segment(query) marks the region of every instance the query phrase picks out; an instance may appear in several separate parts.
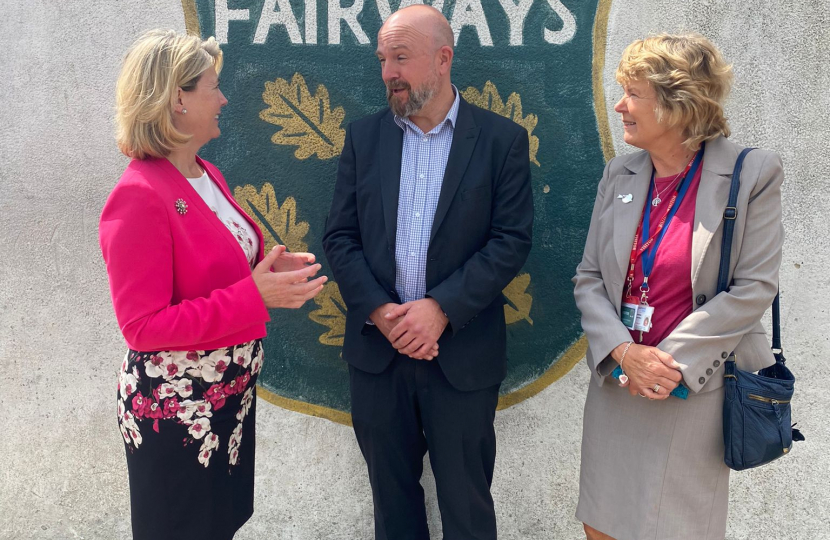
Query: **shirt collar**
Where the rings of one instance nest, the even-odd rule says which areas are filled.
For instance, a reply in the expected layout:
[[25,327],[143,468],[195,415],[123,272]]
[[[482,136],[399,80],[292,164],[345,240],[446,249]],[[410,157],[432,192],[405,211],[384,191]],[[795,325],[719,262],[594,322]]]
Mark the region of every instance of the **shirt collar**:
[[[460,99],[460,95],[455,85],[451,85],[455,96],[454,101],[444,120],[434,127],[429,133],[438,133],[448,122],[454,130],[457,118]],[[407,118],[394,115],[394,120],[399,127],[405,131],[406,125],[418,133],[422,133],[422,131],[412,122]]]

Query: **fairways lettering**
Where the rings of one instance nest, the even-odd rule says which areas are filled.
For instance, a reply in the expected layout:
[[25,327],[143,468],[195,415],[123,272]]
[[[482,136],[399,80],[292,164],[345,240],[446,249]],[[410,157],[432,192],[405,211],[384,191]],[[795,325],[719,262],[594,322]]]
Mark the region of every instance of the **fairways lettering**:
[[[229,0],[214,0],[215,38],[221,43],[227,43],[230,22],[256,24],[251,43],[259,45],[287,38],[293,44],[322,44],[341,45],[343,31],[350,32],[359,45],[369,45],[373,41],[363,28],[359,17],[370,3],[375,3],[371,11],[383,21],[392,14],[394,0],[356,0],[349,6],[341,5],[344,0],[293,0],[269,0],[265,0],[259,13],[253,13],[251,8],[229,8]],[[456,45],[461,35],[471,32],[475,34],[481,47],[490,47],[497,45],[520,46],[524,44],[526,25],[531,25],[526,31],[540,33],[545,43],[561,45],[570,41],[576,33],[576,20],[572,12],[559,0],[498,0],[498,8],[491,2],[486,13],[481,0],[459,0],[445,11],[445,0],[434,0],[430,3],[446,15],[455,34]],[[495,43],[488,22],[497,17],[506,19],[509,25],[508,36],[498,36]],[[325,4],[326,32],[322,42],[318,34],[318,4]],[[542,6],[548,15],[527,20],[534,1]],[[398,9],[414,4],[424,3],[423,0],[400,0]],[[504,43],[497,43],[500,37],[506,38]],[[298,21],[303,21],[302,29]]]

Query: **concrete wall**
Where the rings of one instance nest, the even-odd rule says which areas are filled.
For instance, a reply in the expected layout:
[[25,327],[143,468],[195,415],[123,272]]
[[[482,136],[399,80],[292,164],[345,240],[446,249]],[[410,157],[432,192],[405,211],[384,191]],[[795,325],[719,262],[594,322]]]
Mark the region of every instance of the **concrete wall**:
[[[129,516],[126,468],[114,414],[115,375],[124,346],[112,314],[104,270],[97,244],[97,219],[104,199],[127,162],[113,144],[111,118],[114,83],[122,53],[141,31],[154,27],[185,28],[182,6],[177,0],[32,2],[4,2],[0,10],[0,50],[4,50],[0,121],[0,489],[0,539],[129,538]],[[733,474],[728,539],[830,539],[827,407],[830,403],[830,276],[830,212],[827,152],[830,73],[825,62],[830,53],[830,6],[826,0],[736,2],[639,0],[613,0],[610,5],[604,83],[609,112],[619,93],[612,75],[618,56],[626,43],[653,30],[695,29],[713,38],[736,67],[736,86],[727,108],[736,141],[776,150],[782,155],[787,176],[784,192],[787,239],[782,270],[783,332],[788,357],[799,380],[794,415],[808,439],[784,459],[759,470]],[[371,495],[363,463],[350,428],[259,402],[256,513],[237,538],[336,539],[371,538]],[[588,371],[582,363],[534,397],[497,414],[499,449],[493,492],[498,507],[500,535],[507,539],[579,539],[581,526],[572,518],[576,502],[582,405],[588,381]],[[431,475],[425,477],[433,537],[441,535]],[[609,116],[615,152],[626,152],[614,113]]]

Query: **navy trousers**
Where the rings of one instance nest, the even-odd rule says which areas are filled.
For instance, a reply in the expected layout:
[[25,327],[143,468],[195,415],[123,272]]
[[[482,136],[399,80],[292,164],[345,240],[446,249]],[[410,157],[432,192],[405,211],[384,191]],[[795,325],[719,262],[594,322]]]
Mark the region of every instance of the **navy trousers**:
[[496,523],[493,502],[490,492],[496,453],[496,439],[493,425],[500,384],[481,390],[465,392],[455,389],[445,378],[437,359],[432,361],[415,360],[398,354],[386,370],[379,374],[371,374],[350,366],[350,381],[353,425],[357,440],[367,464],[373,494],[376,540],[429,540],[423,490],[420,483],[424,455],[428,451],[436,483],[444,540],[496,540]]

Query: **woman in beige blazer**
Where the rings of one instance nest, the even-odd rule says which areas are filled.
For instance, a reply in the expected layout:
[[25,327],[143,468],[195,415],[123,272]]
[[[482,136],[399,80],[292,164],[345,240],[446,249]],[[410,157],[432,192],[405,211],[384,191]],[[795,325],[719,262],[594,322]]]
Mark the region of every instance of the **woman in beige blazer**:
[[589,344],[587,361],[593,375],[585,404],[578,518],[584,523],[587,539],[645,540],[724,539],[726,526],[729,470],[723,462],[722,408],[724,363],[734,350],[739,368],[753,372],[774,362],[760,319],[776,295],[783,237],[780,190],[783,179],[781,160],[775,153],[756,149],[747,156],[742,173],[730,268],[731,288],[716,295],[723,218],[733,169],[742,147],[728,140],[729,130],[722,107],[731,85],[732,71],[713,44],[700,35],[658,35],[634,42],[625,50],[616,74],[624,94],[615,107],[625,127],[624,141],[643,150],[609,160],[599,186],[583,257],[574,278],[575,296]]

